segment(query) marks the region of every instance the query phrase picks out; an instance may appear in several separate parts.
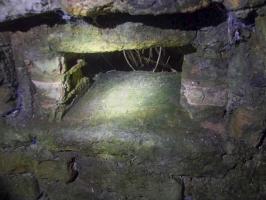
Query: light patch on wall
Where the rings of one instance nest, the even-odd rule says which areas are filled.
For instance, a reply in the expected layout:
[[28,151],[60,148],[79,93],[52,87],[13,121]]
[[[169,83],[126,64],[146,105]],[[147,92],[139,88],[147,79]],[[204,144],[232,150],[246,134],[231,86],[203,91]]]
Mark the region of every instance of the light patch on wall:
[[92,87],[69,112],[64,118],[69,119],[72,121],[84,121],[82,120],[91,121],[96,121],[102,124],[106,120],[114,120],[119,119],[126,120],[138,120],[140,123],[146,120],[153,120],[157,118],[164,119],[171,118],[170,115],[182,109],[179,103],[180,93],[180,75],[176,73],[159,73],[145,72],[116,72],[101,74],[97,79]]
[[60,96],[61,86],[61,82],[46,82],[34,80],[32,80],[35,86],[41,91],[42,95],[46,96],[52,99],[59,100]]
[[105,96],[102,102],[104,106],[104,112],[113,117],[118,116],[125,114],[131,114],[141,110],[146,107],[152,107],[152,98],[156,98],[160,91],[155,87],[159,85],[151,85],[144,87],[141,88],[139,84],[130,81],[115,86],[111,89],[107,91]]

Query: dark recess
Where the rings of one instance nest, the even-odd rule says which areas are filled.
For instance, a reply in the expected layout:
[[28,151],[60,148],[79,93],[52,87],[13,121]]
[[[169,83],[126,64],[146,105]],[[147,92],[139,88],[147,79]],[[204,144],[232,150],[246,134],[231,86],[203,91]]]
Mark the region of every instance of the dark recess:
[[[97,74],[102,72],[103,73],[114,70],[119,71],[133,71],[128,64],[125,59],[123,52],[117,51],[118,52],[102,53],[80,54],[71,53],[65,54],[65,61],[67,68],[70,68],[76,64],[78,59],[82,59],[85,60],[87,65],[85,73],[88,77],[92,77]],[[191,53],[196,50],[191,46],[186,46],[179,48],[162,48],[161,58],[160,59],[156,72],[160,72],[164,71],[171,72],[181,72],[182,68],[184,53]],[[153,53],[153,57],[150,58],[150,62],[145,62],[145,57],[148,58],[149,56],[150,49],[138,50],[142,58],[142,62],[139,61],[138,53],[135,50],[125,51],[129,60],[130,56],[130,52],[133,54],[138,64],[139,65],[134,65],[133,61],[131,63],[134,67],[136,71],[153,71],[157,61],[158,57],[158,51],[159,47],[155,48],[152,48]],[[140,63],[145,64],[141,66]]]
[[6,187],[6,184],[5,184],[3,179],[0,175],[0,199],[3,200],[10,200],[10,197],[9,192]]
[[118,25],[123,23],[128,22],[142,23],[149,26],[157,27],[163,29],[169,29],[192,30],[197,30],[203,27],[215,26],[227,20],[227,12],[223,5],[218,3],[213,3],[207,7],[197,11],[190,13],[169,14],[161,15],[153,16],[155,15],[137,15],[135,16],[127,14],[121,13],[102,15],[92,18],[87,17],[83,18],[75,18],[73,17],[68,20],[63,19],[65,15],[62,11],[58,10],[58,11],[41,14],[38,15],[21,18],[14,20],[5,22],[0,24],[0,32],[9,31],[27,31],[32,28],[37,26],[44,25],[53,26],[57,24],[71,23],[74,25],[81,21],[89,23],[102,28],[113,28]]
[[21,18],[5,22],[1,23],[0,24],[0,32],[10,31],[13,32],[20,31],[25,32],[31,29],[31,28],[43,25],[47,25],[51,27],[57,24],[62,24],[66,23],[65,20],[62,19],[62,13],[61,11],[57,11],[55,12],[50,12],[42,14],[31,16]]
[[256,11],[255,10],[250,12],[249,12],[247,16],[243,19],[243,23],[246,25],[250,25],[251,26],[255,24],[255,20],[258,15]]
[[265,129],[261,132],[261,136],[259,140],[259,141],[256,146],[257,149],[261,148],[261,146],[263,146],[265,138],[266,138],[266,129]]
[[85,18],[85,22],[86,21],[102,28],[113,28],[118,25],[127,22],[143,23],[144,25],[156,27],[164,29],[169,29],[192,30],[197,30],[204,27],[215,26],[227,20],[227,12],[225,8],[222,4],[214,3],[207,7],[191,13],[166,14],[154,16],[155,15],[135,15],[137,16],[132,15],[119,13],[113,14],[103,15],[93,19],[91,18]]

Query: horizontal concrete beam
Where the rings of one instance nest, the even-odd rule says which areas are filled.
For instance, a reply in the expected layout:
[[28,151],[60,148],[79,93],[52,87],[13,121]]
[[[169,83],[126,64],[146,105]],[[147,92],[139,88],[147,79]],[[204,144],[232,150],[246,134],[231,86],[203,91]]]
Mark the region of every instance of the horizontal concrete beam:
[[174,47],[183,46],[188,44],[192,42],[196,35],[196,31],[185,31],[169,29],[164,29],[147,26],[140,23],[133,23],[129,22],[117,26],[114,28],[110,28],[102,29],[88,24],[80,23],[77,25],[70,24],[56,27],[52,33],[48,35],[48,41],[51,49],[55,51],[62,52],[88,53],[107,52],[127,50],[134,49],[139,49],[148,48],[156,46],[169,47]]

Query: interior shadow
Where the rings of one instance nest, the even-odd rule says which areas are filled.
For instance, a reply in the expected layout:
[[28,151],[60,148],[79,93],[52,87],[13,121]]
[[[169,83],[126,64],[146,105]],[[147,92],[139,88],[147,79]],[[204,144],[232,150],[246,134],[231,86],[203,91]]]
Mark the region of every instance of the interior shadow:
[[17,31],[21,31],[25,32],[34,27],[42,25],[53,26],[57,24],[73,23],[71,24],[83,23],[87,23],[92,24],[101,28],[113,28],[119,25],[127,22],[140,23],[148,26],[157,27],[163,29],[195,30],[205,27],[211,26],[215,26],[227,20],[227,12],[225,8],[222,4],[218,3],[213,3],[208,6],[199,10],[189,13],[166,14],[160,15],[132,15],[125,13],[110,13],[107,15],[101,15],[94,17],[80,17],[80,18],[69,15],[60,10],[55,11],[41,14],[24,17],[12,20],[6,22],[0,23],[0,32],[10,31],[14,32]]
[[75,53],[68,53],[64,55],[67,69],[69,69],[76,64],[78,59],[83,59],[86,63],[86,68],[83,69],[83,73],[85,76],[93,78],[96,74],[101,73],[112,71],[142,71],[165,72],[181,72],[183,63],[184,55],[190,53],[195,52],[194,47],[190,45],[182,47],[176,48],[162,48],[158,47],[146,49],[138,50],[130,50],[102,53],[79,54]]
[[196,11],[195,12],[187,13],[168,14],[153,16],[155,15],[133,15],[122,13],[118,13],[98,16],[97,18],[84,18],[84,20],[102,28],[113,28],[121,24],[128,22],[139,23],[143,23],[144,25],[161,28],[162,29],[168,29],[191,30],[197,30],[204,27],[215,26],[227,20],[227,12],[225,8],[222,4],[217,3],[213,3],[209,5],[209,6]]
[[0,24],[0,32],[5,32],[9,31],[13,32],[20,31],[25,32],[31,29],[31,28],[43,25],[47,25],[51,27],[57,24],[63,24],[67,22],[62,18],[62,13],[61,11],[57,11],[55,12],[51,12],[40,14],[36,16],[36,15],[26,17],[22,17],[17,19],[8,21],[1,23]]

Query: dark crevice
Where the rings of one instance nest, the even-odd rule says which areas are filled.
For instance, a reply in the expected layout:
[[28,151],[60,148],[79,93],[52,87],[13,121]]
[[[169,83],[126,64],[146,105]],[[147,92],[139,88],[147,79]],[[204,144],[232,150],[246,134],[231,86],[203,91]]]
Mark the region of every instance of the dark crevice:
[[69,175],[69,179],[66,181],[66,185],[67,184],[74,182],[77,178],[79,174],[78,165],[77,167],[76,157],[72,157],[67,163],[67,167]]
[[8,189],[5,183],[3,182],[5,182],[1,176],[0,177],[0,199],[3,200],[9,200],[11,199],[10,196]]
[[256,11],[254,10],[252,11],[242,20],[245,25],[250,25],[250,26],[255,24],[255,20],[258,15]]
[[185,185],[182,175],[180,178],[181,182],[181,193],[182,197],[180,197],[184,200],[185,198],[185,188],[186,190]]
[[110,14],[106,15],[102,15],[92,18],[87,17],[83,18],[75,18],[68,15],[59,10],[52,12],[21,18],[14,20],[5,22],[0,24],[0,32],[9,31],[21,31],[25,32],[32,28],[37,26],[44,25],[53,26],[57,24],[71,23],[75,24],[81,21],[86,22],[92,24],[101,28],[113,28],[121,24],[128,22],[139,23],[143,23],[144,25],[156,27],[163,29],[169,29],[192,30],[197,30],[203,27],[216,26],[221,23],[226,21],[227,16],[227,12],[223,5],[218,3],[214,3],[209,6],[200,10],[190,13],[168,14],[153,16],[155,15],[136,15],[134,16],[129,14],[121,13]]
[[20,31],[25,32],[31,29],[31,28],[43,25],[47,25],[51,27],[57,24],[62,24],[66,23],[64,19],[62,17],[63,13],[60,11],[56,11],[54,12],[50,12],[42,14],[36,15],[38,16],[33,16],[25,17],[9,21],[1,23],[0,24],[0,32],[4,32],[9,31],[13,32]]
[[209,6],[200,10],[190,13],[167,14],[154,16],[155,15],[138,15],[134,16],[132,15],[119,13],[99,16],[96,18],[85,18],[85,21],[92,23],[97,26],[103,28],[113,28],[118,25],[128,22],[143,23],[144,25],[156,27],[163,29],[169,29],[192,30],[197,30],[204,27],[215,26],[227,20],[227,12],[223,5],[218,3],[214,3]]
[[261,136],[258,143],[257,142],[256,148],[259,149],[260,149],[260,148],[264,143],[264,141],[266,137],[266,129],[264,129],[261,134]]

